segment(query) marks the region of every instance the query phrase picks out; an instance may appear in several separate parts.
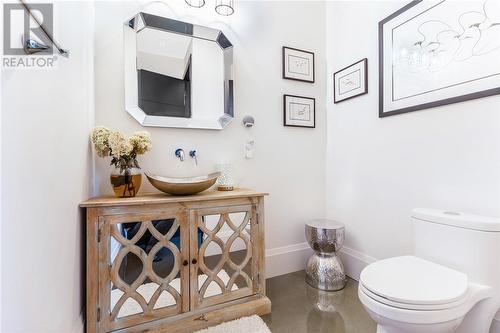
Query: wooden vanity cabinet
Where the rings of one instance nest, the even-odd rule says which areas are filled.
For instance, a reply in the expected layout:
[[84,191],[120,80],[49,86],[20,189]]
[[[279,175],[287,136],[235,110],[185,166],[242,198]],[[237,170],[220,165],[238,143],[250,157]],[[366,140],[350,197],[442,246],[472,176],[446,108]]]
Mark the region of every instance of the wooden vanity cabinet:
[[271,304],[265,293],[264,254],[264,198],[266,194],[249,190],[240,189],[230,192],[206,191],[196,195],[179,197],[160,194],[146,194],[131,198],[100,197],[91,199],[81,204],[86,210],[87,256],[87,332],[189,332],[240,317],[255,314],[263,315],[270,312]]

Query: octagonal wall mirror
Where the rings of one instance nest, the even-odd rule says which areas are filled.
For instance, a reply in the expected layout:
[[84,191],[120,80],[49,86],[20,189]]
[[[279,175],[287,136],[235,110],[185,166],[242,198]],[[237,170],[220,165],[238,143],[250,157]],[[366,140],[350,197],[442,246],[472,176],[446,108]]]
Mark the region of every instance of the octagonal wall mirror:
[[219,30],[140,12],[125,23],[124,29],[125,101],[126,110],[143,126],[147,126],[204,129],[223,129],[234,117],[233,99],[233,80],[232,76],[233,56],[233,46],[224,34]]

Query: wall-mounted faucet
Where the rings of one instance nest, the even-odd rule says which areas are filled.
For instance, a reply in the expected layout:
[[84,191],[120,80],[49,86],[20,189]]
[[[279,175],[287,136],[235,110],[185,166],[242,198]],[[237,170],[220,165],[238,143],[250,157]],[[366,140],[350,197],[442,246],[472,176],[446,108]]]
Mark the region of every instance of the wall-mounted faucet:
[[175,150],[175,156],[180,159],[181,162],[184,161],[185,156],[184,154],[184,150],[179,148]]
[[197,165],[198,164],[197,161],[197,152],[196,150],[192,150],[189,152],[189,156],[195,160],[195,164]]

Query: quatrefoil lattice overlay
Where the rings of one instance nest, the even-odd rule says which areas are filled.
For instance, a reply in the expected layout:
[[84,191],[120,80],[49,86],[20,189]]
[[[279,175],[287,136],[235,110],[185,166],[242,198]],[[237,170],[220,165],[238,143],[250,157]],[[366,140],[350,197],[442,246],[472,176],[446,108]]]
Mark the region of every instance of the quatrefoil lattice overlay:
[[[110,273],[110,279],[114,286],[122,291],[123,295],[119,299],[111,310],[111,320],[116,320],[121,308],[127,299],[131,298],[137,302],[142,309],[144,315],[152,315],[156,310],[155,305],[161,294],[165,291],[169,293],[175,301],[176,304],[168,307],[180,312],[181,306],[181,296],[177,290],[169,284],[176,278],[180,270],[180,261],[181,255],[179,250],[175,244],[171,242],[171,238],[179,228],[179,223],[175,219],[169,231],[164,235],[157,230],[151,221],[137,222],[141,224],[138,231],[131,240],[123,237],[116,224],[111,225],[111,235],[121,246],[116,258],[111,262]],[[136,255],[142,263],[142,270],[139,276],[130,284],[126,283],[121,277],[119,273],[120,268],[124,259],[130,253]],[[174,263],[172,270],[167,276],[163,278],[157,275],[153,268],[153,262],[156,255],[162,248],[166,248],[170,250],[173,255]],[[148,254],[136,244],[145,234],[147,231],[158,241],[151,249]],[[145,281],[156,283],[158,287],[151,297],[148,302],[137,290]]]
[[[244,270],[246,266],[252,258],[252,247],[250,238],[245,229],[250,223],[251,212],[245,212],[245,217],[239,225],[235,224],[231,219],[228,213],[222,213],[215,227],[211,231],[205,224],[201,215],[198,221],[198,226],[206,236],[203,241],[199,249],[199,268],[207,277],[199,288],[199,298],[203,299],[209,285],[213,282],[217,283],[224,295],[234,290],[235,281],[240,275],[244,280],[247,287],[252,288],[252,280]],[[222,249],[222,254],[216,266],[212,269],[208,267],[204,259],[206,251],[211,242],[215,243]],[[242,239],[246,247],[246,257],[237,265],[231,258],[229,254],[233,244],[238,238]],[[227,264],[233,272],[226,284],[219,275],[222,268]],[[217,235],[221,230],[225,224],[232,230],[231,236],[227,239],[226,243],[220,238]]]

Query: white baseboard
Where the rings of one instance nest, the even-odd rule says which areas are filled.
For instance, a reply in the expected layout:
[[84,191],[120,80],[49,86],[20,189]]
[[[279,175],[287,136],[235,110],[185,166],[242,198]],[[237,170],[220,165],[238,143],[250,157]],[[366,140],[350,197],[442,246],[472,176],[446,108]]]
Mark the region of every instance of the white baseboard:
[[79,321],[73,329],[72,332],[77,333],[84,333],[84,321],[81,317]]
[[360,252],[347,247],[343,247],[338,255],[341,259],[345,269],[346,275],[355,280],[359,281],[360,274],[363,269],[368,265],[378,260],[373,257],[364,254]]
[[[313,253],[307,242],[276,248],[266,250],[266,277],[268,278],[293,272],[305,269],[306,264],[308,259]],[[343,247],[341,250],[339,255],[345,267],[346,275],[358,281],[360,273],[364,267],[377,260],[375,258],[368,256],[347,247]]]
[[495,319],[494,319],[490,328],[490,332],[488,333],[500,333],[500,311],[498,312],[497,313]]
[[266,278],[269,278],[305,269],[306,264],[308,259],[313,253],[307,242],[276,248],[266,250]]

